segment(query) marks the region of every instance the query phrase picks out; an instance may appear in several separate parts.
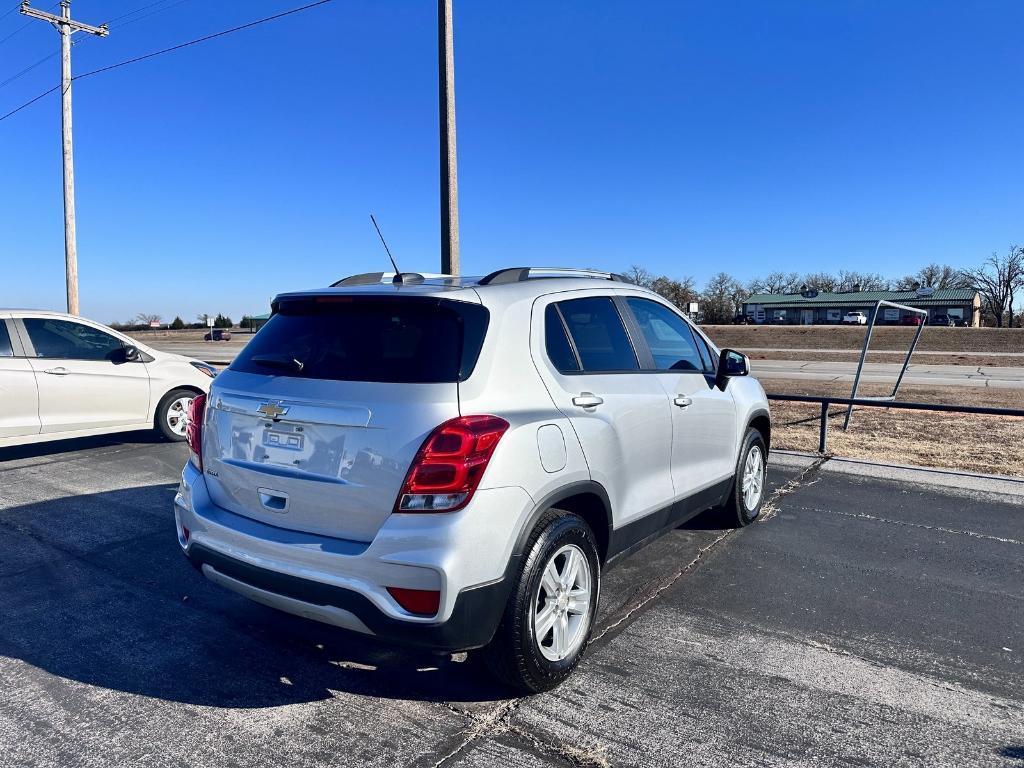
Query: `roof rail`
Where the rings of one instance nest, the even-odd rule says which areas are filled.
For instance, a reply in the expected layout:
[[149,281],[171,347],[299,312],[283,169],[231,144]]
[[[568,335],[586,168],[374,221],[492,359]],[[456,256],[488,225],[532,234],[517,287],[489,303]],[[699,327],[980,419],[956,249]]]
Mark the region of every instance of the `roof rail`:
[[363,273],[347,277],[332,283],[330,287],[346,287],[351,286],[380,284],[389,280],[392,284],[418,284],[424,282],[425,278],[423,274],[411,272],[400,273],[371,272],[373,273]]
[[557,267],[517,267],[498,270],[487,275],[478,281],[478,285],[491,285],[521,282],[530,279],[560,277],[583,277],[600,279],[626,283],[632,283],[629,279],[619,274],[599,270]]

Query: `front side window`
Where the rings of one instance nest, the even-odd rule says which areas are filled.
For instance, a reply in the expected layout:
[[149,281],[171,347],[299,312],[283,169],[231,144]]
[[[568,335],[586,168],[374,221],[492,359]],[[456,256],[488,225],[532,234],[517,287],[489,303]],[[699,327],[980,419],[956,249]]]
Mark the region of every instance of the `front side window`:
[[122,341],[109,334],[81,323],[53,318],[24,318],[23,322],[38,358],[86,360],[113,360],[123,347]]
[[703,372],[705,368],[692,333],[684,320],[665,306],[650,300],[629,297],[626,301],[636,320],[653,356],[656,369],[668,371],[693,372]]
[[13,350],[11,341],[6,322],[2,319],[0,319],[0,357],[13,357]]
[[639,369],[639,363],[620,316],[611,298],[602,297],[576,299],[560,302],[558,306],[576,349],[582,371],[587,373],[633,371]]

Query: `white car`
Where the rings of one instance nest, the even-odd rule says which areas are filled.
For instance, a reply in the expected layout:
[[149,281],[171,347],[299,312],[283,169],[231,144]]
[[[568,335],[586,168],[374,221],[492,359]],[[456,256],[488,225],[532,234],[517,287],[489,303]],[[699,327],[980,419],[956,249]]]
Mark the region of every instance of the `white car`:
[[157,351],[103,325],[75,316],[49,311],[0,309],[0,447],[150,428],[154,428],[168,440],[184,440],[187,408],[195,396],[206,392],[217,371],[209,365],[180,355]]
[[864,312],[858,311],[853,311],[846,313],[842,319],[842,324],[849,324],[866,325],[868,321],[867,317]]
[[194,566],[214,582],[272,607],[388,640],[449,652],[481,648],[494,673],[512,685],[532,692],[551,688],[570,674],[584,652],[595,618],[602,575],[608,567],[707,508],[721,506],[734,525],[747,525],[760,515],[771,429],[767,399],[740,352],[720,350],[667,300],[616,275],[576,270],[511,268],[480,278],[368,274],[341,280],[336,287],[279,295],[269,320],[204,396],[194,399],[188,429],[191,455],[174,501],[179,546]]

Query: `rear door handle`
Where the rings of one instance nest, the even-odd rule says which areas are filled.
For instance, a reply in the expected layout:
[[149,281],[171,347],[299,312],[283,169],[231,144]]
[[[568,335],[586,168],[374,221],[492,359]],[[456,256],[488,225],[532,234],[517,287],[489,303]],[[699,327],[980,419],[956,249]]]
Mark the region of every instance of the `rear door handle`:
[[45,373],[53,375],[62,376],[68,375],[72,372],[64,367],[55,367],[57,368],[48,369],[44,370]]
[[584,392],[577,396],[573,397],[572,400],[573,404],[579,407],[586,408],[594,408],[602,404],[605,401],[601,397],[589,392]]
[[681,408],[685,408],[691,405],[693,401],[691,397],[685,396],[680,395],[675,397],[673,401],[675,405]]

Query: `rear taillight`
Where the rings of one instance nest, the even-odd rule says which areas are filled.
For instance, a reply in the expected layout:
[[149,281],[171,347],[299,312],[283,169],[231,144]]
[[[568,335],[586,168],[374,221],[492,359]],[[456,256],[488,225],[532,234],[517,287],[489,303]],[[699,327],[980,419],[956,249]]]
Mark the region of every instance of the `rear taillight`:
[[395,506],[395,512],[448,512],[460,509],[468,504],[499,441],[509,426],[508,421],[492,415],[461,416],[441,424],[427,438],[417,453],[407,474]]
[[186,433],[186,440],[191,452],[190,460],[199,471],[203,472],[202,455],[202,430],[207,398],[207,394],[199,394],[191,400],[187,410]]

